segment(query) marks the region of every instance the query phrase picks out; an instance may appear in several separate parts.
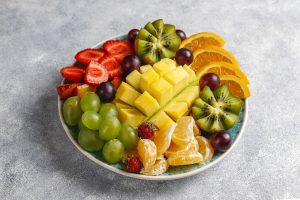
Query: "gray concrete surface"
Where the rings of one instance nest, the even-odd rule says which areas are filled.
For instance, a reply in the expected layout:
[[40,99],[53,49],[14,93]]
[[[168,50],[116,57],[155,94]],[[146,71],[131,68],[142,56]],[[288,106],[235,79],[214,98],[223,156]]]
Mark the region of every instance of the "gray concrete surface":
[[[181,199],[285,199],[300,198],[300,53],[300,1],[293,0],[243,1],[139,1],[120,0],[116,1],[34,0],[0,0],[0,85],[0,138],[0,199]],[[110,172],[98,166],[79,153],[65,135],[58,118],[56,86],[60,81],[59,69],[72,62],[74,54],[79,50],[91,46],[104,39],[118,34],[125,33],[132,28],[139,28],[147,22],[158,18],[164,18],[166,22],[174,24],[188,33],[204,31],[214,31],[226,39],[226,48],[234,53],[251,81],[252,96],[250,100],[249,120],[243,137],[240,142],[228,157],[216,166],[198,175],[185,179],[167,182],[149,182],[131,179]]]

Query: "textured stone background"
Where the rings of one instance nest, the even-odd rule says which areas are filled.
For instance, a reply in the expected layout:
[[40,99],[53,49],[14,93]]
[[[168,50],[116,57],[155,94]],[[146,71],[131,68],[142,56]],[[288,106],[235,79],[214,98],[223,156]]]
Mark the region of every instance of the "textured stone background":
[[[160,199],[276,199],[300,198],[300,66],[300,1],[280,1],[276,0],[262,1],[157,1],[138,1],[120,0],[116,1],[32,0],[0,0],[0,59],[1,65],[0,92],[1,96],[0,107],[0,199],[141,199],[145,198]],[[174,24],[188,33],[204,31],[214,31],[226,39],[226,49],[230,50],[238,59],[242,68],[250,78],[252,94],[250,101],[249,120],[243,137],[240,142],[228,157],[216,166],[198,175],[185,179],[167,182],[148,182],[122,177],[98,166],[79,153],[65,135],[58,118],[55,86],[60,82],[59,69],[63,66],[70,64],[75,53],[79,50],[91,46],[104,39],[118,34],[125,33],[132,28],[139,28],[148,21],[163,17],[166,22]]]

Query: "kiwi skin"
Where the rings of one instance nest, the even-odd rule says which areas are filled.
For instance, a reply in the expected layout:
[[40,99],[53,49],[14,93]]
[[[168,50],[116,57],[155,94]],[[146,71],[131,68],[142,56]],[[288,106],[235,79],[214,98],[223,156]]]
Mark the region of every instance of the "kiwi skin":
[[203,130],[211,133],[219,131],[223,131],[227,130],[231,128],[238,122],[239,116],[240,111],[243,105],[243,101],[235,97],[231,96],[229,89],[227,85],[221,85],[213,91],[208,87],[206,85],[201,92],[199,98],[195,100],[194,104],[192,108],[192,112],[193,116],[196,121],[197,125]]
[[179,49],[181,43],[181,39],[176,33],[175,26],[168,24],[164,24],[163,19],[158,19],[153,22],[149,22],[142,28],[140,30],[135,40],[135,51],[137,55],[141,58],[144,64],[150,64],[152,65],[157,62],[163,58],[174,58],[177,50]]

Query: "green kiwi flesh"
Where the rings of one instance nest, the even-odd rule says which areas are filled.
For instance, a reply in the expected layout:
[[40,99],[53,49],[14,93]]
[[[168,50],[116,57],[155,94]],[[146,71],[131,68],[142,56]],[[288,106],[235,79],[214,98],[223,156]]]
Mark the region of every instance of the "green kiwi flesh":
[[192,112],[193,116],[196,121],[197,125],[203,130],[211,133],[215,132],[228,130],[236,124],[238,120],[240,111],[243,105],[243,101],[235,97],[231,96],[230,92],[227,85],[221,85],[213,91],[208,87],[206,85],[202,90],[199,98],[195,100],[192,108]]

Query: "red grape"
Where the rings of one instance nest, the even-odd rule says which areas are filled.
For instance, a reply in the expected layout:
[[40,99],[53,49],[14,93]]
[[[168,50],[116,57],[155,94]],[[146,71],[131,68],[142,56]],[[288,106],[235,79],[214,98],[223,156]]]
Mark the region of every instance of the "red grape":
[[135,70],[139,70],[139,69],[141,65],[141,61],[138,56],[134,55],[128,55],[130,56],[126,56],[122,62],[121,65],[124,71],[128,74],[133,71]]
[[110,102],[115,98],[116,90],[114,86],[109,82],[105,82],[103,83],[98,87],[97,88],[96,93],[99,95],[101,102]]
[[206,86],[207,86],[212,90],[213,90],[219,86],[220,84],[220,80],[218,75],[213,73],[210,73],[203,75],[200,81],[200,88],[202,89]]
[[225,132],[218,132],[212,137],[211,142],[211,143],[215,150],[220,151],[218,152],[223,152],[227,151],[230,147],[232,143],[232,142],[231,138],[229,134]]
[[179,49],[176,53],[175,57],[176,61],[179,65],[183,65],[186,64],[188,65],[192,63],[193,61],[193,55],[191,51],[189,49],[185,48],[180,48],[182,49]]
[[137,29],[133,29],[129,31],[128,34],[128,40],[133,44],[135,39],[139,32],[139,30]]
[[178,29],[177,28],[176,33],[181,39],[182,42],[185,38],[186,40],[186,35],[184,31]]

